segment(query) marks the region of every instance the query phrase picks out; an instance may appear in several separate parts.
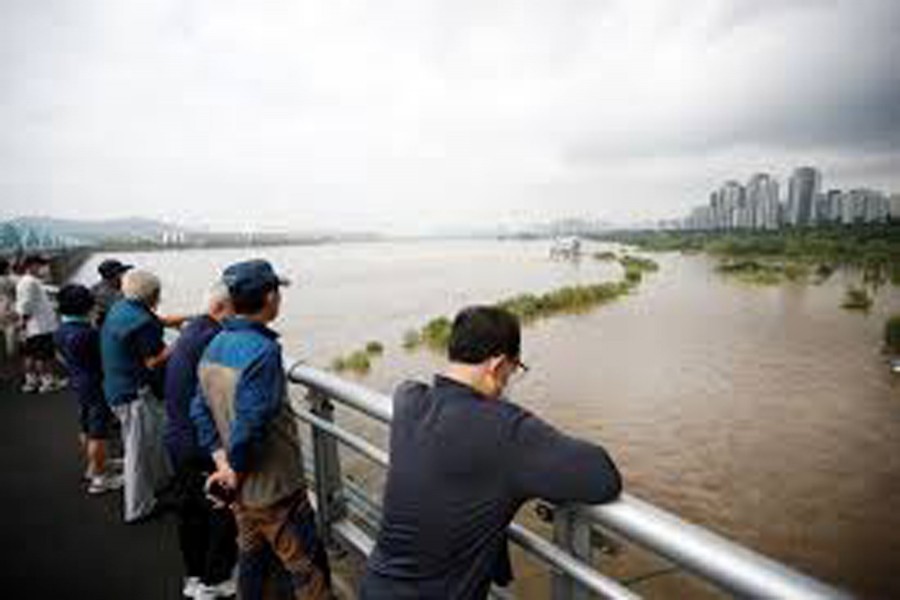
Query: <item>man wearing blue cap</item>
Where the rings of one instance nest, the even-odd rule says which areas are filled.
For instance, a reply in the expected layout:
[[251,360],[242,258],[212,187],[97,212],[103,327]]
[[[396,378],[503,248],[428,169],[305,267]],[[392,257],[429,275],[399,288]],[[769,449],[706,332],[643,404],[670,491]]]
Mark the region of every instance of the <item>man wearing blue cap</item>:
[[290,576],[294,599],[330,599],[330,572],[324,546],[317,536],[314,513],[308,501],[299,437],[286,400],[287,390],[278,335],[267,326],[278,317],[281,299],[280,288],[289,282],[277,275],[267,260],[252,260],[230,265],[222,275],[232,300],[235,317],[225,321],[223,330],[208,346],[200,363],[198,392],[192,404],[191,414],[198,431],[198,441],[212,455],[217,469],[208,480],[208,488],[223,490],[218,497],[234,494],[233,506],[238,528],[239,570],[239,596],[245,600],[262,599],[264,588],[271,587],[272,561],[277,559]]

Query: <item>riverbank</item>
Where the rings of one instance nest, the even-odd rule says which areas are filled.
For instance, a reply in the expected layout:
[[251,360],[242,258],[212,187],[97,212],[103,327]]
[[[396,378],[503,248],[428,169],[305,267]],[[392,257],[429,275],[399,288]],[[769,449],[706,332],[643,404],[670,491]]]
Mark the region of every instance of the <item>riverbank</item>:
[[659,251],[700,252],[723,258],[763,258],[869,267],[887,267],[894,283],[900,284],[900,224],[864,225],[850,227],[831,227],[769,231],[723,232],[664,231],[622,232],[608,234],[597,239],[632,245],[649,252]]

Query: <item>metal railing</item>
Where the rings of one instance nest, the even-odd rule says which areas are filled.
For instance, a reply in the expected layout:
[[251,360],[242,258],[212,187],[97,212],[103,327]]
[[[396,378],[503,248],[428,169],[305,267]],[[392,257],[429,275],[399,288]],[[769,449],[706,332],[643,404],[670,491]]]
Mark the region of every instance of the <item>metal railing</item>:
[[[624,585],[598,571],[593,564],[596,530],[623,538],[642,547],[728,593],[738,597],[800,600],[850,598],[849,594],[803,574],[630,495],[624,492],[615,502],[594,506],[567,505],[553,507],[553,542],[515,522],[508,529],[510,540],[554,569],[553,600],[599,597],[628,600],[640,597]],[[312,427],[312,472],[319,523],[324,537],[366,555],[372,550],[380,507],[361,486],[342,476],[337,444],[343,444],[376,464],[386,467],[390,458],[386,452],[361,436],[334,423],[335,403],[351,408],[381,423],[390,424],[393,405],[389,397],[329,373],[298,362],[288,369],[289,381],[307,388],[306,402],[291,400],[296,417]],[[510,597],[508,592],[494,589],[495,597]]]

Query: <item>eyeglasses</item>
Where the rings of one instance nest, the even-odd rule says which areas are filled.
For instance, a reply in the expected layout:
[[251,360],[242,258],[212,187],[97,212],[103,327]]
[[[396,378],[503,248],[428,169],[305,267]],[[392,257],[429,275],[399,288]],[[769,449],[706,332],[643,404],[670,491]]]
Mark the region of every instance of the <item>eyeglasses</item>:
[[529,371],[529,367],[517,357],[510,360],[513,365],[513,371],[510,376],[508,383],[511,385],[523,380]]

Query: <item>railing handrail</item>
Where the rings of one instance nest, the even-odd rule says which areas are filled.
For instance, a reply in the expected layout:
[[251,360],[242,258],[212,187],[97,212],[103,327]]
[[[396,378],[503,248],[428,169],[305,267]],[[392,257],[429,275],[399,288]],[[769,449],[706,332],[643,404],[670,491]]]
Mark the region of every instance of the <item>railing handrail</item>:
[[[687,522],[675,515],[624,492],[617,500],[606,504],[580,507],[580,512],[592,522],[644,547],[723,589],[743,597],[784,599],[852,598],[849,594],[775,561],[699,526]],[[392,401],[388,396],[298,361],[287,369],[290,381],[310,388],[389,425],[392,415]]]

